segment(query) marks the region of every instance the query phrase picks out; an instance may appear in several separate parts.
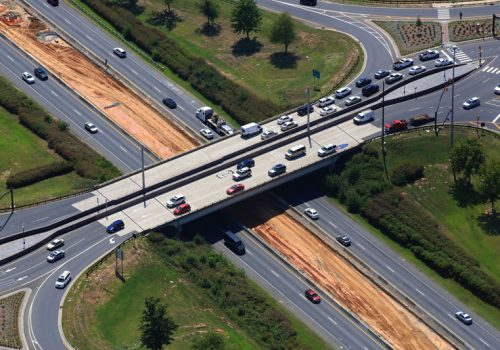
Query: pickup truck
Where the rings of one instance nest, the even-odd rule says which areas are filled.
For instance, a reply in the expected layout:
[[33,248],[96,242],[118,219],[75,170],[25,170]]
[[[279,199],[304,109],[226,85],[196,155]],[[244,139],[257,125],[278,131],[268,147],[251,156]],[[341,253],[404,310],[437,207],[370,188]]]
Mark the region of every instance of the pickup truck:
[[415,126],[423,125],[424,124],[431,122],[435,120],[435,118],[425,114],[410,118],[409,121],[410,125]]
[[394,120],[389,124],[385,124],[384,127],[386,133],[392,133],[400,131],[406,130],[408,126],[408,122],[406,120],[402,119],[403,120]]

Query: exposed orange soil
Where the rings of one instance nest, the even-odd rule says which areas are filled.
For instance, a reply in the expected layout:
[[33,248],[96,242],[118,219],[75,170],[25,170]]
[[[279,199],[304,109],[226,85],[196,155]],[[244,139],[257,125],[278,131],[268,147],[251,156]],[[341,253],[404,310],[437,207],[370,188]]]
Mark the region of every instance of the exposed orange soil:
[[[167,158],[197,146],[198,142],[177,126],[169,122],[144,101],[123,85],[92,63],[84,56],[61,39],[43,42],[37,40],[37,33],[46,26],[42,23],[28,16],[21,7],[9,3],[9,10],[20,14],[23,21],[20,25],[8,26],[0,21],[0,31],[10,39],[34,57],[53,74],[65,81],[69,86],[93,104],[110,119],[142,143],[153,152],[162,158]],[[105,108],[115,103],[119,105],[109,108]]]
[[294,266],[304,273],[324,290],[328,292],[337,302],[355,314],[391,344],[395,349],[453,349],[446,341],[419,320],[400,304],[376,286],[357,270],[335,253],[323,242],[314,235],[305,227],[285,212],[280,212],[276,209],[281,206],[270,197],[266,196],[245,203],[245,207],[253,208],[250,215],[247,210],[236,209],[231,211],[241,222],[251,228],[260,236],[283,255]]

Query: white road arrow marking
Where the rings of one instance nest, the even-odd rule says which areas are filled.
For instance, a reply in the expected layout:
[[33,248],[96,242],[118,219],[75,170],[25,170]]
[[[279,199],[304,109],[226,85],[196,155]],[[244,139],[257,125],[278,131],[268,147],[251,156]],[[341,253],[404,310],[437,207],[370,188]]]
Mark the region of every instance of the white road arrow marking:
[[15,281],[21,281],[27,278],[29,276],[24,276],[19,278]]
[[7,273],[16,269],[16,267],[13,267],[13,268],[5,270],[5,273]]
[[115,242],[114,238],[110,238],[109,241],[110,244],[114,244]]

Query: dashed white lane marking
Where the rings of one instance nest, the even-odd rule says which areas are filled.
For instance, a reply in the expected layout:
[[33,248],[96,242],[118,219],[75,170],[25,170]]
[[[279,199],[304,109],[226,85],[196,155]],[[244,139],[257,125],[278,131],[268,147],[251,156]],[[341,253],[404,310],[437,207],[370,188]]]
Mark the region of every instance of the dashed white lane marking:
[[64,21],[69,24],[71,25],[72,24],[68,19],[64,18]]
[[416,291],[423,296],[425,296],[425,294],[419,290],[420,289],[415,288]]
[[48,217],[44,217],[36,220],[33,220],[36,222],[44,220],[50,218]]
[[81,114],[78,110],[74,109],[73,110],[74,112],[80,116],[81,116]]
[[85,35],[89,40],[94,41],[94,39],[88,35]]
[[52,90],[49,91],[55,96],[58,97],[58,95]]
[[162,92],[158,87],[154,87],[154,89],[160,93],[162,93]]
[[130,69],[130,71],[136,75],[138,75],[138,74],[134,69]]
[[335,228],[337,228],[337,227],[333,222],[329,221],[328,222],[329,224]]
[[13,62],[14,62],[14,60],[11,56],[7,55],[7,58]]
[[271,270],[271,274],[272,272],[276,277],[280,278],[280,277],[275,271]]
[[362,250],[366,250],[366,248],[362,245],[358,243],[355,244],[358,245]]
[[336,325],[338,325],[338,323],[330,317],[329,316],[327,317],[329,321]]
[[487,342],[480,338],[479,339],[480,341],[488,347],[490,347],[490,346]]
[[386,264],[386,268],[392,272],[395,273],[395,272],[392,268],[387,265]]
[[128,153],[128,151],[124,148],[121,146],[119,147],[126,153]]

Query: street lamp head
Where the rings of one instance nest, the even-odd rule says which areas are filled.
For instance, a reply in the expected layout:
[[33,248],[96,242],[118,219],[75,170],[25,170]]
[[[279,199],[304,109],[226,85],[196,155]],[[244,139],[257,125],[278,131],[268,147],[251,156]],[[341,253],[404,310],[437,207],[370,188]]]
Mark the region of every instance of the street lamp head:
[[458,48],[457,47],[456,45],[453,45],[452,48],[454,51]]

